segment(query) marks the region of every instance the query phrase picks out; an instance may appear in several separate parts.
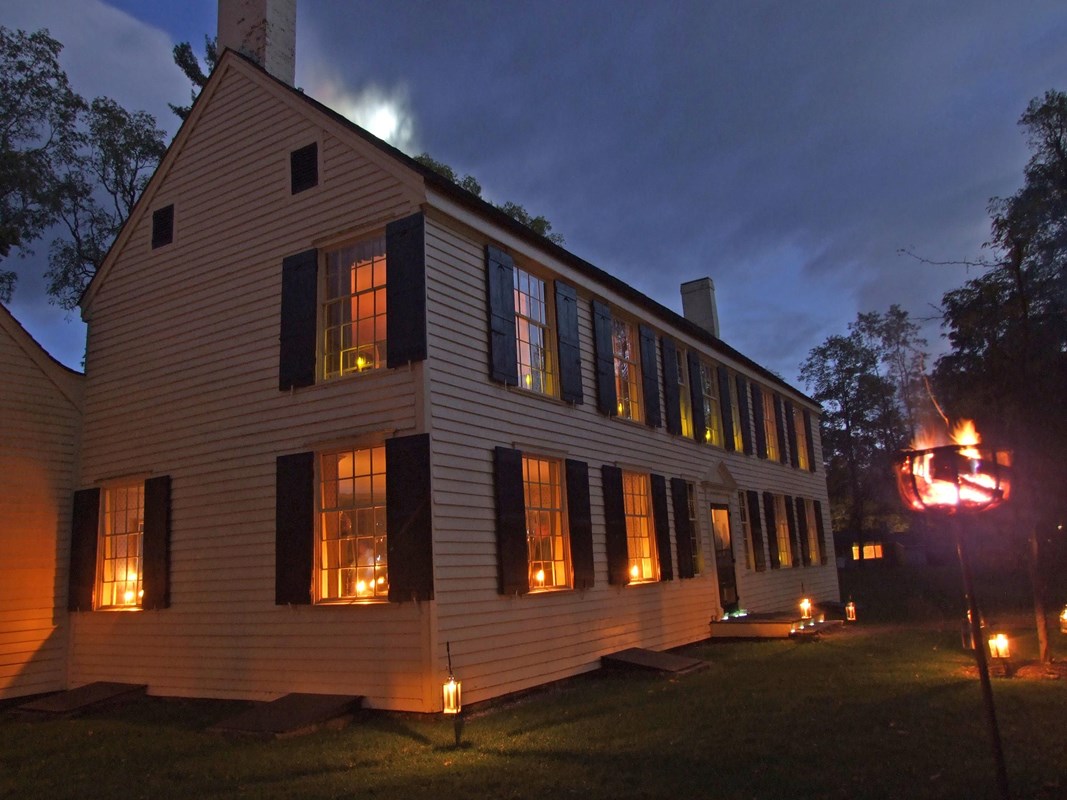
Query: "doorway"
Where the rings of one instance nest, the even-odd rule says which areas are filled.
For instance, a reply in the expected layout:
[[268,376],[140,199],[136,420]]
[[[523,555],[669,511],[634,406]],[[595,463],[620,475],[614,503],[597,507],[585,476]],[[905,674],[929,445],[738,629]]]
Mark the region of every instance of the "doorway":
[[728,506],[723,504],[711,504],[710,509],[714,548],[721,607],[724,612],[737,611],[739,604],[735,567]]

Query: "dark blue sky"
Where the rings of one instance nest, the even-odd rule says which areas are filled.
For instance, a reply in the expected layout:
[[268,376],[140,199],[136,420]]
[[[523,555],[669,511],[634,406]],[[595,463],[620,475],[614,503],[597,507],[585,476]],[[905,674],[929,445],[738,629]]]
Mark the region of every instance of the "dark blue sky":
[[[900,304],[918,318],[934,317],[942,293],[967,279],[964,267],[929,267],[898,253],[904,247],[935,260],[975,258],[987,236],[989,197],[1012,193],[1019,184],[1028,152],[1016,122],[1029,100],[1050,88],[1067,89],[1067,3],[1047,2],[687,2],[411,2],[302,1],[298,13],[297,84],[314,97],[366,118],[385,104],[401,121],[401,147],[413,154],[424,150],[479,179],[489,200],[512,199],[549,218],[569,249],[678,311],[680,282],[708,274],[716,282],[723,339],[793,382],[801,359],[829,334],[842,332],[857,313]],[[215,28],[215,1],[0,0],[0,21],[9,27],[46,27],[67,46],[63,59],[76,89],[87,95],[109,94],[130,108],[147,108],[171,131],[177,126],[164,103],[186,101],[189,87],[169,59],[172,43],[188,38],[197,46]],[[44,302],[40,285],[28,278],[21,283],[11,310],[58,358],[75,365],[81,360],[81,326]],[[929,324],[932,349],[939,348],[937,323]]]

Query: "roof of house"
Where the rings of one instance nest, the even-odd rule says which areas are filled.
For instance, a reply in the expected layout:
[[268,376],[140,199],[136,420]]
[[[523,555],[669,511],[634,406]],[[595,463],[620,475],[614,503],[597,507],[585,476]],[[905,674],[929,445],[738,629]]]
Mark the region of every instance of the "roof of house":
[[209,99],[217,77],[232,60],[244,63],[263,79],[270,81],[318,113],[325,116],[422,178],[426,185],[513,235],[548,253],[552,257],[571,267],[591,281],[618,295],[722,355],[744,365],[767,381],[787,390],[817,407],[818,403],[774,373],[676,312],[654,300],[608,272],[590,263],[531,229],[480,197],[464,189],[300,90],[271,75],[251,58],[228,48],[220,57],[208,83],[197,98],[145,191],[113,245],[101,268],[86,289],[81,302],[84,310],[102,275],[118,250],[137,216],[143,213],[145,202],[157,188],[159,175],[173,158],[172,153],[188,128],[194,125],[201,108]]
[[35,364],[39,369],[76,408],[81,406],[81,387],[84,377],[84,373],[72,369],[61,363],[45,350],[22,325],[6,306],[0,303],[0,330],[4,331]]

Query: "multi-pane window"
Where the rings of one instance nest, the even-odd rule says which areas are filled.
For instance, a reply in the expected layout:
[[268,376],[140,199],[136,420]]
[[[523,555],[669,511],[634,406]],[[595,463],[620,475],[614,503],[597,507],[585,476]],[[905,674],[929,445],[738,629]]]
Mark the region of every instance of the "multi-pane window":
[[547,287],[545,281],[517,267],[514,271],[514,292],[518,369],[521,387],[544,394],[555,395],[555,389],[551,357],[551,332],[548,310]]
[[689,519],[690,539],[690,546],[692,551],[693,571],[694,575],[699,575],[703,570],[703,553],[700,544],[700,535],[698,522],[695,487],[692,482],[686,482],[687,496],[687,511]]
[[812,564],[817,564],[821,563],[822,557],[822,543],[819,538],[818,529],[815,513],[814,502],[808,498],[803,500],[808,542],[808,547]]
[[883,558],[883,547],[881,543],[866,543],[861,545],[857,544],[852,545],[853,560],[871,560]]
[[792,553],[788,520],[786,509],[786,498],[782,495],[774,495],[775,511],[775,523],[780,567],[787,567],[792,566]]
[[658,565],[654,537],[654,530],[650,496],[650,484],[648,475],[623,471],[623,493],[630,583],[648,582],[658,580]]
[[701,391],[703,399],[703,407],[702,411],[705,425],[705,442],[721,447],[723,442],[716,370],[714,366],[701,362],[700,371]]
[[778,429],[777,416],[775,412],[774,396],[769,390],[762,393],[764,428],[765,432],[767,457],[770,460],[779,461],[781,457],[778,444]]
[[749,570],[755,570],[754,545],[751,522],[749,518],[749,511],[747,503],[747,499],[744,491],[739,491],[738,495],[739,515],[738,516],[745,546],[746,556],[746,565]]
[[328,378],[380,368],[386,365],[386,246],[384,237],[376,237],[326,253],[325,286],[323,310],[323,375]]
[[338,451],[322,454],[320,461],[320,532],[318,570],[318,599],[326,601],[335,600],[387,599],[389,587],[388,578],[386,504],[386,459],[384,447]]
[[570,585],[566,531],[564,525],[563,502],[560,461],[530,456],[522,456],[529,571],[529,585],[532,591],[546,589],[565,588]]
[[731,411],[733,427],[734,450],[739,453],[744,452],[744,444],[741,415],[740,404],[737,383],[732,375],[728,382],[731,404]]
[[806,470],[810,469],[810,465],[808,453],[808,431],[802,408],[794,408],[793,413],[794,427],[796,431],[797,458],[798,468]]
[[613,322],[612,332],[617,403],[617,412],[620,417],[637,421],[641,421],[641,385],[637,341],[633,324],[616,318]]
[[676,354],[677,360],[678,382],[678,391],[681,421],[681,434],[686,437],[692,437],[691,397],[688,373],[688,367],[686,351],[678,349]]
[[144,527],[144,484],[139,482],[104,488],[99,547],[97,608],[138,608],[143,596],[142,581],[143,531]]

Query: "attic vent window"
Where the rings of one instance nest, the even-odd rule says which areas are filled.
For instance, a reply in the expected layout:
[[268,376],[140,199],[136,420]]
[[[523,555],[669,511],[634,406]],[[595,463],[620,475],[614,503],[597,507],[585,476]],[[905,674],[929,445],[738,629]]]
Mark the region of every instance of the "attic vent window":
[[290,152],[291,182],[291,193],[295,194],[314,187],[318,184],[318,165],[317,142]]
[[151,248],[155,249],[172,243],[174,230],[174,206],[172,204],[154,211],[152,218],[152,233]]

